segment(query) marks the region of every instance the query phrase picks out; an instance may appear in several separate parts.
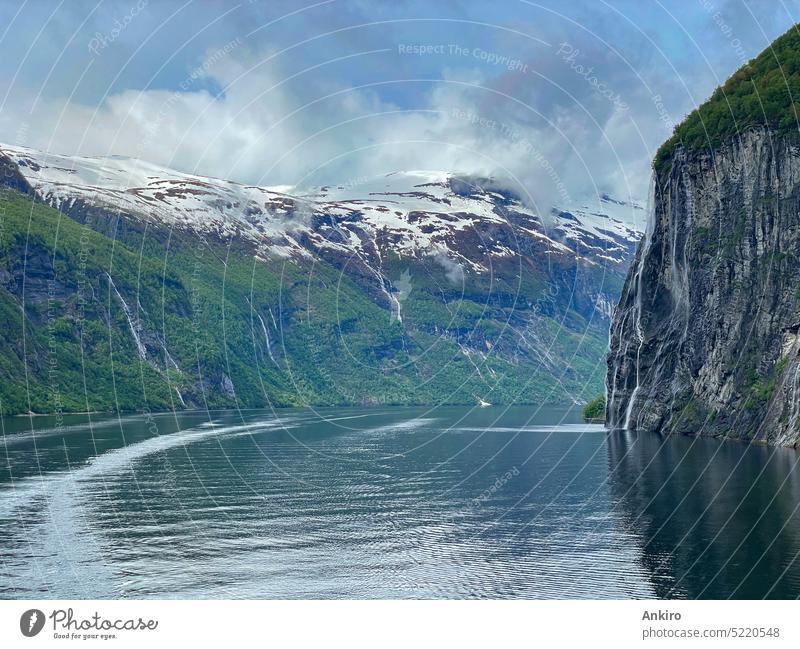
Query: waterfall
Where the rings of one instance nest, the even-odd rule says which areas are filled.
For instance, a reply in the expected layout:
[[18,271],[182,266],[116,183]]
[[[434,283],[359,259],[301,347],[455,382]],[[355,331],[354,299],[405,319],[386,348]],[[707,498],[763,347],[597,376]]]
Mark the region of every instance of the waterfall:
[[[253,304],[248,297],[244,297],[251,310],[251,324],[252,322],[252,313],[255,313],[260,323],[266,344],[268,354],[273,363],[280,369],[279,365],[273,354],[271,343],[267,328],[263,319],[259,312],[255,309]],[[276,329],[277,331],[277,324],[275,324],[275,319],[270,307],[269,312]],[[255,335],[254,337],[254,344],[255,342]]]
[[642,326],[642,314],[643,308],[642,299],[643,289],[642,285],[645,263],[654,234],[655,224],[655,179],[651,176],[648,198],[646,223],[633,283],[635,287],[634,324],[634,331],[638,344],[635,359],[635,386],[628,399],[623,426],[624,430],[631,430],[631,419],[636,401],[640,388],[640,357],[644,342],[644,334]]
[[279,366],[276,360],[273,355],[271,344],[267,329],[265,325],[264,321],[261,315],[256,311],[255,312],[260,322],[266,343],[268,354],[270,358],[277,367]]
[[395,311],[394,316],[398,322],[402,324],[401,307],[400,300],[396,297],[395,292],[383,290],[388,295],[394,306]]
[[115,285],[112,278],[109,273],[106,273],[110,285],[120,302],[127,319],[131,333],[134,339],[139,355],[142,360],[146,360],[146,349],[139,336],[137,329],[134,325],[130,308],[127,304]]
[[686,201],[686,218],[683,224],[686,234],[681,254],[681,265],[678,264],[678,254],[679,214],[677,209],[670,209],[670,226],[673,230],[671,257],[671,273],[672,281],[671,288],[674,304],[674,313],[682,313],[684,320],[682,334],[678,344],[678,349],[682,349],[686,341],[688,334],[690,302],[689,297],[689,279],[686,247],[690,239],[688,235],[695,221],[694,197],[693,192],[694,184],[685,164],[682,168],[681,176],[683,185],[682,192]]
[[[176,370],[180,371],[180,368],[169,352],[164,341],[159,338],[164,353],[165,363],[165,370],[162,371],[153,361],[147,361],[147,355],[147,350],[140,337],[138,332],[139,328],[138,312],[141,308],[137,298],[137,324],[135,325],[133,320],[133,316],[130,308],[117,288],[110,274],[106,273],[110,285],[120,302],[124,312],[140,358],[148,362],[151,367],[165,378],[169,384],[169,379],[166,372],[170,365]],[[173,386],[180,404],[185,408],[187,407],[186,403],[180,391],[177,386]]]
[[[785,372],[787,377],[783,382],[788,389],[784,389],[784,393],[789,397],[785,400],[789,404],[788,423],[786,430],[787,433],[793,433],[796,437],[798,430],[798,425],[800,422],[800,363],[796,363],[790,380],[788,375],[791,368]],[[784,345],[783,353],[780,358],[796,358],[798,355],[798,337],[796,334],[789,345]]]
[[[396,320],[402,324],[401,307],[400,302],[395,293],[387,289],[386,284],[386,279],[381,270],[372,267],[365,258],[359,255],[365,266],[374,274],[377,279],[380,289],[390,302],[392,313],[392,321]],[[380,266],[382,266],[382,261],[379,252],[377,252],[377,243],[375,243],[376,254]]]
[[392,322],[396,319],[402,325],[401,304],[395,293],[387,289],[386,285],[387,281],[383,271],[383,263],[376,236],[371,236],[370,238],[377,262],[378,268],[374,268],[367,259],[368,253],[361,254],[356,247],[355,251],[356,255],[366,268],[374,274],[378,282],[379,288],[389,301],[392,314],[391,317]]
[[[607,409],[609,420],[609,424],[612,429],[618,428],[618,424],[614,407],[616,402],[617,382],[617,371],[620,361],[620,357],[624,358],[625,354],[621,349],[616,352],[613,366],[614,370],[609,373],[612,382],[609,386],[608,382],[609,376],[607,375],[606,383],[607,399]],[[624,332],[630,309],[626,309],[622,314],[618,328],[620,332]],[[620,349],[623,345],[620,341]],[[625,352],[628,346],[626,342]]]
[[183,397],[180,391],[177,386],[173,386],[177,395],[178,398],[182,406],[185,408],[187,407]]
[[175,370],[180,370],[180,369],[176,362],[169,352],[164,341],[160,340],[165,357],[165,368],[169,368],[170,364]]

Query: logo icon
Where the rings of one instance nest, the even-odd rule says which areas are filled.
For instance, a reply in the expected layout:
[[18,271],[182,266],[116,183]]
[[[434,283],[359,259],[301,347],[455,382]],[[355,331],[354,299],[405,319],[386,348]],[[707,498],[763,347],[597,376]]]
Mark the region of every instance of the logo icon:
[[42,629],[45,623],[45,615],[41,610],[35,609],[31,609],[24,612],[20,619],[20,629],[23,635],[27,637],[32,637],[37,635]]

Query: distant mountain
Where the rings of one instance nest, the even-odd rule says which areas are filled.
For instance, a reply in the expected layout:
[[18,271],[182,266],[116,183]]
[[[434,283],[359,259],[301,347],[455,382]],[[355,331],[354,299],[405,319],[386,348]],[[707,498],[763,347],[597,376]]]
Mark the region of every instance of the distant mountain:
[[603,196],[587,206],[563,206],[542,218],[516,194],[492,180],[439,172],[400,172],[355,183],[288,192],[177,172],[133,159],[59,156],[0,144],[5,220],[0,285],[0,301],[14,317],[2,345],[3,412],[135,408],[381,403],[565,402],[583,400],[602,390],[602,362],[610,316],[640,234],[632,227],[642,207]]

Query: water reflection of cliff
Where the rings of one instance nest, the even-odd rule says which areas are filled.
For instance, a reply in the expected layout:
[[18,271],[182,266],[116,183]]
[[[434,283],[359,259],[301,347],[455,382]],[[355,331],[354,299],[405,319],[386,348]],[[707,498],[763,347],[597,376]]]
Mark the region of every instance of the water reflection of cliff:
[[610,482],[612,495],[623,526],[637,538],[641,548],[641,559],[659,596],[675,598],[797,598],[800,594],[800,454],[792,450],[682,437],[662,438],[656,434],[613,432],[608,435]]

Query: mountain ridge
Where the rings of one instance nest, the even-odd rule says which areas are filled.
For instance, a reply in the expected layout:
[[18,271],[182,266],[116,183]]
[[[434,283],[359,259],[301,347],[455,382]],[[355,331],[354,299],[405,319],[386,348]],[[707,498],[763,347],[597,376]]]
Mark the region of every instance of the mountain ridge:
[[[8,227],[0,290],[18,331],[27,330],[35,349],[13,349],[14,336],[4,343],[6,390],[4,412],[54,411],[45,368],[51,354],[69,377],[58,389],[69,410],[307,405],[578,401],[593,397],[603,383],[600,368],[608,319],[638,234],[617,219],[588,208],[553,214],[553,229],[512,194],[488,190],[449,174],[419,178],[408,172],[374,181],[390,185],[364,197],[363,187],[345,187],[349,197],[320,188],[328,197],[293,196],[264,188],[195,176],[121,158],[68,158],[0,144]],[[91,277],[81,270],[86,236],[102,254]],[[27,372],[41,383],[30,405],[19,388]],[[71,353],[49,350],[56,329]],[[74,365],[90,359],[95,385]],[[113,367],[123,370],[124,389],[116,391]],[[49,229],[61,229],[63,237],[53,239]],[[75,394],[82,382],[87,395]]]

